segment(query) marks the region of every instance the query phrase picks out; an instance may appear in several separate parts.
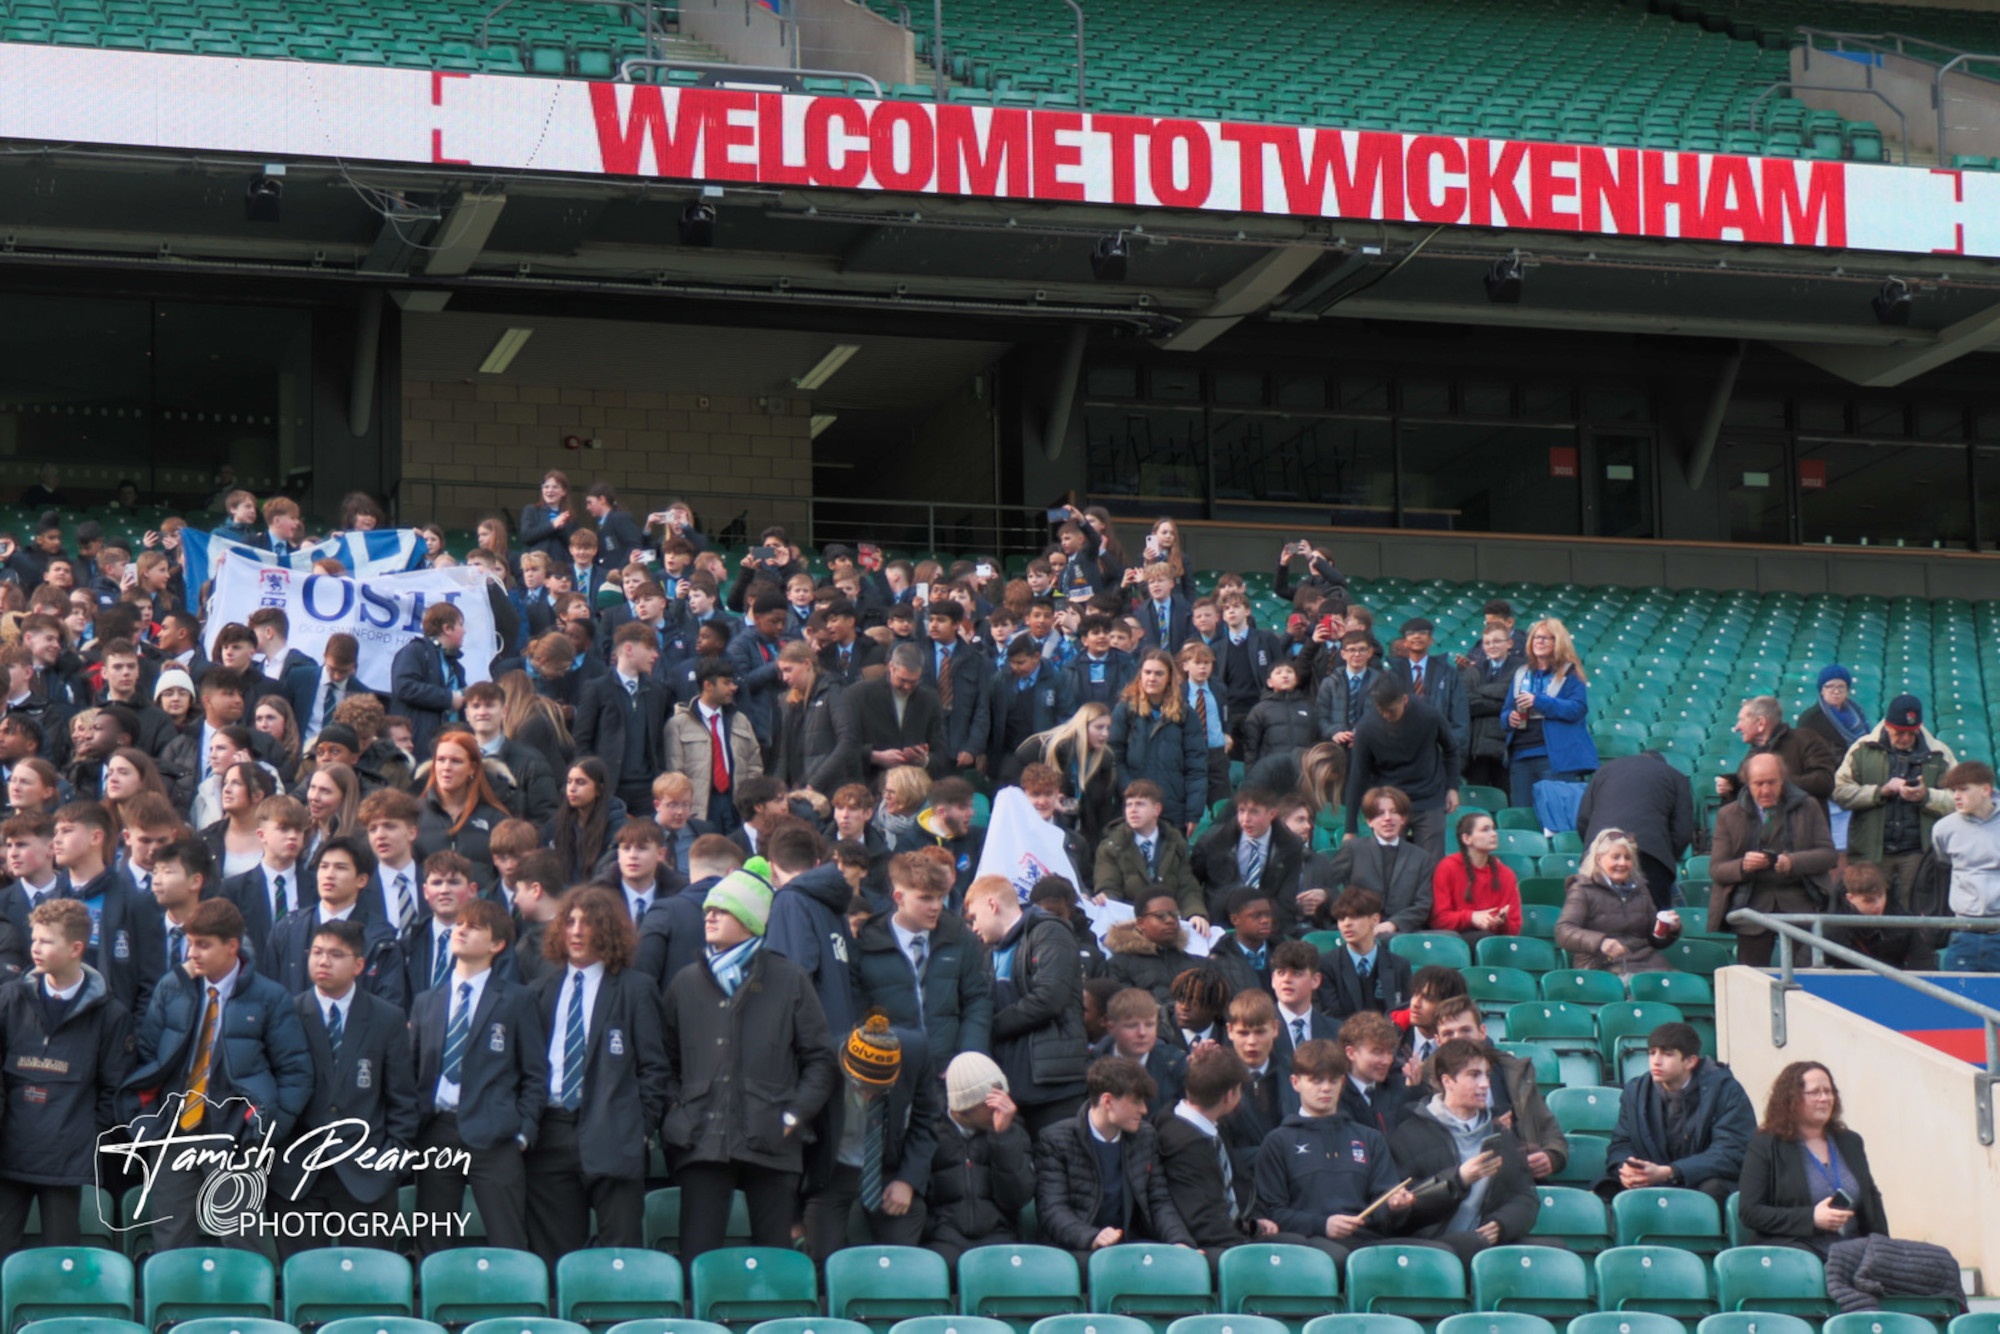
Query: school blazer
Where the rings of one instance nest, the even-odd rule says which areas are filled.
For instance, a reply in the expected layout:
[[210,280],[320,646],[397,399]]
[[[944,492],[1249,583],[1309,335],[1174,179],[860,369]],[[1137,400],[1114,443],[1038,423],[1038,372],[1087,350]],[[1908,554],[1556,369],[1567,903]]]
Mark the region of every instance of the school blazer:
[[[532,993],[503,977],[489,977],[478,999],[461,1068],[460,1099],[456,1114],[460,1138],[467,1148],[477,1151],[491,1150],[519,1137],[526,1146],[533,1146],[548,1094],[547,1040]],[[409,1024],[414,1038],[420,1132],[438,1115],[434,1100],[442,1068],[448,1021],[456,984],[449,980],[415,999]]]
[[[664,1115],[669,1074],[664,1044],[661,995],[649,976],[628,969],[604,974],[588,1021],[582,1099],[578,1112],[577,1140],[581,1169],[586,1177],[643,1178],[647,1169],[647,1140],[654,1137]],[[570,978],[569,967],[551,965],[531,984],[538,1015],[551,1041],[562,1041]]]
[[[294,1124],[294,1143],[313,1130],[352,1120],[366,1122],[366,1146],[377,1153],[414,1147],[418,1129],[418,1106],[408,1024],[401,1009],[357,986],[348,1006],[338,1058],[329,1044],[318,994],[312,988],[293,998],[315,1073],[312,1097]],[[367,1169],[356,1161],[360,1154],[350,1154],[330,1167],[348,1193],[367,1204],[388,1197],[398,1185],[398,1173]],[[289,1199],[314,1151],[330,1159],[354,1144],[357,1132],[349,1127],[338,1140],[314,1137],[315,1149],[301,1149],[296,1157],[280,1154],[278,1172],[280,1199]]]

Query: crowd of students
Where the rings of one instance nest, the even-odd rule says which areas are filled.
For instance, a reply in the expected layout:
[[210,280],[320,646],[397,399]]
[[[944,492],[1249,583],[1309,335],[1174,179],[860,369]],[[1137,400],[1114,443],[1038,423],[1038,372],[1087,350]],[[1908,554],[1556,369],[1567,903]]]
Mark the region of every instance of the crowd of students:
[[[1563,625],[1489,604],[1482,639],[1454,657],[1414,618],[1386,646],[1324,551],[1287,543],[1276,574],[1294,609],[1281,628],[1255,626],[1240,578],[1198,593],[1188,546],[1164,519],[1129,558],[1105,512],[1071,510],[1019,580],[987,564],[888,561],[872,545],[823,547],[824,577],[774,528],[730,568],[679,502],[641,518],[552,471],[515,525],[489,519],[465,561],[487,570],[499,644],[468,645],[461,613],[438,604],[372,689],[345,635],[311,659],[291,648],[282,610],[206,627],[171,525],[133,553],[50,525],[9,551],[0,661],[11,673],[0,747],[7,788],[0,940],[7,1135],[0,1139],[0,1254],[17,1247],[34,1203],[45,1242],[74,1241],[100,1133],[137,1147],[199,1135],[276,1149],[280,1252],[328,1242],[324,1218],[390,1215],[410,1179],[420,1215],[477,1203],[489,1242],[557,1258],[586,1245],[640,1245],[648,1185],[678,1185],[683,1257],[718,1247],[740,1190],[754,1243],[829,1253],[855,1234],[957,1254],[1021,1236],[1031,1203],[1040,1239],[1078,1253],[1143,1239],[1220,1251],[1251,1239],[1299,1240],[1335,1255],[1390,1238],[1472,1252],[1530,1238],[1543,1182],[1569,1155],[1529,1064],[1494,1048],[1456,970],[1412,967],[1386,944],[1396,932],[1518,933],[1522,912],[1488,813],[1457,814],[1461,779],[1532,788],[1594,771],[1584,671]],[[1885,1225],[1856,1139],[1773,1101],[1757,1191],[1744,1157],[1759,1133],[1746,1094],[1684,1024],[1650,1035],[1651,1072],[1627,1085],[1603,1192],[1664,1183],[1744,1196],[1749,1227],[1804,1244]],[[1010,785],[1059,833],[1074,872],[1020,888],[981,869],[980,803]],[[200,1244],[205,1166],[171,1165],[149,1181],[156,1247]],[[229,493],[225,535],[284,555],[305,538],[297,505]],[[1626,835],[1599,836],[1584,871],[1629,899],[1638,850]],[[346,1134],[354,1152],[319,1171],[284,1149]],[[1575,922],[1568,946],[1609,966],[1618,942]],[[1817,1067],[1788,1097],[1821,1109],[1831,1077]],[[1349,834],[1330,855],[1312,844],[1323,811]],[[1813,1163],[1859,1204],[1828,1211]],[[341,524],[379,525],[380,508],[358,497]],[[1103,904],[1128,909],[1100,938],[1091,916]]]

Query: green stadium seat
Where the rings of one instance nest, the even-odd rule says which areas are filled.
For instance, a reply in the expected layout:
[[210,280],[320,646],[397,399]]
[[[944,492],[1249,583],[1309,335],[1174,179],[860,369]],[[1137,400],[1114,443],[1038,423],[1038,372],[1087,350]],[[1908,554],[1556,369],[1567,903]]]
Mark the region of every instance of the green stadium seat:
[[1549,852],[1546,839],[1538,825],[1532,829],[1499,829],[1499,853],[1538,858]]
[[1597,1014],[1598,1029],[1604,1066],[1608,1079],[1619,1084],[1646,1072],[1647,1036],[1660,1025],[1672,1022],[1683,1022],[1685,1017],[1676,1006],[1655,1001],[1629,1002],[1604,1006]]
[[1772,1246],[1744,1246],[1724,1250],[1715,1256],[1716,1293],[1721,1310],[1733,1311],[1753,1310],[1795,1315],[1816,1320],[1832,1314],[1835,1309],[1827,1294],[1822,1263],[1814,1253],[1799,1248]]
[[1660,951],[1661,956],[1669,961],[1676,971],[1712,976],[1716,971],[1735,962],[1735,948],[1708,941],[1683,938]]
[[1564,878],[1534,876],[1521,881],[1518,886],[1524,904],[1546,905],[1560,909],[1565,899],[1567,882]]
[[1546,1237],[1576,1253],[1587,1261],[1612,1244],[1605,1208],[1600,1198],[1590,1190],[1542,1183],[1536,1187],[1542,1203],[1530,1236]]
[[599,1331],[629,1320],[678,1316],[685,1311],[682,1266],[678,1260],[654,1250],[639,1248],[594,1248],[570,1252],[559,1259],[556,1272],[557,1312],[562,1319]]
[[144,1326],[136,1322],[102,1317],[86,1316],[82,1317],[66,1316],[45,1319],[33,1322],[37,1334],[148,1334]]
[[1532,1067],[1538,1085],[1545,1089],[1554,1089],[1562,1087],[1560,1060],[1552,1048],[1537,1043],[1494,1040],[1494,1044],[1498,1050],[1528,1061]]
[[1167,1327],[1166,1334],[1290,1334],[1286,1323],[1270,1318],[1238,1313],[1220,1314],[1188,1315],[1174,1321]]
[[1587,1263],[1580,1255],[1545,1245],[1495,1246],[1476,1255],[1470,1265],[1475,1308],[1481,1312],[1522,1312],[1550,1320],[1567,1318],[1593,1311]]
[[1626,997],[1625,982],[1617,975],[1599,970],[1557,969],[1543,974],[1539,980],[1542,999],[1591,1008],[1622,1002]]
[[1630,995],[1634,1001],[1672,1004],[1690,1018],[1714,1018],[1714,995],[1712,982],[1706,976],[1677,972],[1645,972],[1633,974],[1628,980]]
[[1673,1246],[1703,1257],[1712,1256],[1727,1246],[1719,1207],[1714,1198],[1700,1191],[1669,1187],[1651,1187],[1622,1191],[1611,1200],[1617,1246]]
[[1679,1321],[1667,1316],[1637,1311],[1597,1312],[1580,1316],[1570,1322],[1564,1334],[1687,1334],[1685,1326]]
[[1046,1317],[1034,1323],[1027,1334],[1152,1334],[1151,1327],[1144,1321],[1133,1317],[1110,1314],[1071,1314]]
[[1462,937],[1450,932],[1426,931],[1405,934],[1400,932],[1388,937],[1390,950],[1411,963],[1414,968],[1435,964],[1457,969],[1470,967],[1473,961],[1471,948]]
[[1914,1314],[1889,1310],[1884,1311],[1843,1313],[1829,1318],[1822,1327],[1822,1334],[1936,1334],[1936,1326],[1929,1320]]
[[1459,788],[1461,809],[1470,807],[1495,812],[1504,810],[1509,806],[1508,794],[1497,788],[1477,785],[1463,785]]
[[1960,1315],[1952,1319],[1947,1327],[1946,1334],[2000,1334],[2000,1311],[1979,1311]]
[[1589,1188],[1605,1175],[1610,1143],[1610,1136],[1580,1132],[1571,1134],[1565,1133],[1570,1155],[1563,1169],[1549,1177],[1551,1184],[1578,1185]]
[[1447,1317],[1436,1326],[1437,1334],[1556,1334],[1556,1330],[1549,1320],[1537,1315],[1516,1311],[1487,1311],[1481,1310]]
[[[1530,808],[1514,808],[1510,807],[1493,813],[1497,828],[1503,832],[1516,830],[1531,831],[1539,836],[1542,832],[1543,828],[1536,813]],[[1503,838],[1503,848],[1507,847]],[[1505,848],[1511,852],[1516,849]]]
[[[912,1318],[899,1322],[891,1328],[889,1334],[1013,1334],[1012,1327],[1004,1322],[983,1317],[954,1314]],[[670,1330],[660,1334],[673,1334]],[[721,1327],[714,1327],[719,1334]]]
[[152,1254],[143,1268],[144,1324],[155,1331],[201,1316],[276,1318],[276,1277],[271,1262],[258,1252],[212,1247],[194,1247]]
[[1151,1243],[1134,1243],[1099,1249],[1090,1256],[1087,1275],[1092,1309],[1144,1319],[1158,1334],[1180,1316],[1210,1313],[1215,1308],[1207,1261],[1197,1252],[1183,1248]]
[[1609,1135],[1615,1128],[1622,1091],[1619,1087],[1564,1087],[1551,1090],[1546,1095],[1547,1104],[1565,1133],[1580,1132]]
[[1051,1247],[1028,1245],[998,1245],[975,1248],[961,1256],[957,1271],[962,1312],[968,1315],[988,1316],[1008,1322],[1019,1334],[1042,1317],[1084,1311],[1080,1271],[1070,1253]]
[[1723,1312],[1703,1318],[1695,1334],[1814,1334],[1814,1325],[1796,1316],[1772,1312],[1756,1311]]
[[315,1334],[448,1334],[441,1325],[414,1316],[349,1316],[326,1322],[316,1328]]
[[1526,922],[1524,920],[1524,934],[1516,936],[1490,936],[1479,941],[1475,949],[1477,965],[1512,969],[1538,976],[1561,966],[1561,958],[1551,942],[1525,933]]
[[414,1309],[412,1266],[406,1258],[391,1251],[354,1247],[308,1250],[291,1257],[283,1268],[284,1320],[303,1329],[352,1316],[410,1315]]
[[448,1327],[465,1326],[487,1318],[546,1316],[549,1309],[548,1274],[539,1256],[526,1252],[494,1247],[464,1247],[435,1253],[425,1258],[419,1271],[423,1318]]
[[942,1257],[922,1248],[886,1246],[854,1246],[836,1252],[827,1258],[825,1269],[828,1314],[885,1331],[898,1321],[920,1316],[946,1314],[952,1310],[950,1271]]
[[1518,968],[1476,965],[1464,971],[1469,996],[1479,1006],[1490,1039],[1501,1040],[1506,1039],[1505,1010],[1513,1004],[1539,999],[1539,989],[1534,975]]
[[1340,1294],[1339,1271],[1327,1254],[1309,1247],[1256,1243],[1225,1248],[1217,1265],[1221,1311],[1266,1316],[1296,1325],[1335,1304]]
[[176,1332],[189,1331],[193,1334],[300,1334],[295,1328],[281,1321],[266,1318],[217,1316],[196,1318],[178,1322],[174,1327]]
[[[1560,907],[1536,904],[1523,904],[1520,934],[1521,938],[1530,938],[1550,944],[1552,952],[1555,929],[1560,915]],[[1559,961],[1554,966],[1560,966],[1561,955],[1550,954]]]
[[1671,1316],[1684,1321],[1715,1313],[1717,1303],[1709,1294],[1708,1269],[1699,1257],[1685,1250],[1653,1245],[1610,1248],[1598,1254],[1594,1260],[1600,1309],[1609,1311],[1640,1310]]
[[0,1334],[12,1334],[20,1325],[41,1319],[66,1316],[132,1320],[134,1313],[134,1272],[131,1260],[120,1254],[90,1247],[47,1247],[15,1252],[0,1263]]
[[1465,1271],[1454,1255],[1447,1251],[1393,1244],[1368,1247],[1349,1255],[1347,1271],[1349,1310],[1356,1313],[1381,1313],[1406,1315],[1421,1321],[1459,1313],[1468,1309]]
[[821,1316],[795,1316],[762,1321],[751,1327],[763,1334],[867,1334],[869,1327],[858,1322]]
[[[613,1327],[607,1334],[729,1334],[725,1326],[688,1319],[650,1318],[627,1321]],[[1007,1334],[1009,1332],[975,1329],[962,1331],[961,1334]]]
[[1424,1326],[1405,1316],[1377,1313],[1336,1313],[1317,1317],[1306,1324],[1300,1334],[1424,1334]]
[[1550,1046],[1557,1054],[1563,1073],[1562,1083],[1566,1086],[1587,1086],[1602,1083],[1595,1021],[1592,1012],[1586,1008],[1557,1001],[1524,1002],[1509,1008],[1507,1020],[1510,1041],[1540,1043]]
[[690,1275],[693,1298],[691,1312],[695,1318],[736,1328],[787,1317],[816,1315],[819,1306],[817,1276],[811,1260],[800,1252],[758,1247],[730,1247],[704,1253],[693,1260]]

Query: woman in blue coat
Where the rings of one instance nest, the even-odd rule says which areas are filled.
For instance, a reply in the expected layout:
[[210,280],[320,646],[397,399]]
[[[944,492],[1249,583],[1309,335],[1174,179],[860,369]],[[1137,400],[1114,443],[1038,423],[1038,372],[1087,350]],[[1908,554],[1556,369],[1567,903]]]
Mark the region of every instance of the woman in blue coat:
[[1164,798],[1162,820],[1190,832],[1207,804],[1207,736],[1188,703],[1178,667],[1171,654],[1159,648],[1143,653],[1136,675],[1123,691],[1112,714],[1109,743],[1121,780],[1127,783],[1142,777],[1158,784]]
[[1515,673],[1511,694],[1505,761],[1509,770],[1510,806],[1532,808],[1534,784],[1544,780],[1581,782],[1600,766],[1589,728],[1587,677],[1566,627],[1558,619],[1546,618],[1530,627],[1525,663]]

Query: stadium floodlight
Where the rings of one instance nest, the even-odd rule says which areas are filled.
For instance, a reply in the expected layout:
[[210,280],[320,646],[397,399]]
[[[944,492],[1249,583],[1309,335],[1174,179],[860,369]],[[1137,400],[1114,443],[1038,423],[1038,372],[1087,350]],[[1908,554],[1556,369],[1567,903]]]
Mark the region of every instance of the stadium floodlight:
[[281,220],[281,204],[283,189],[283,167],[267,168],[249,181],[245,193],[244,202],[246,221],[277,223]]
[[844,364],[860,350],[858,344],[835,344],[814,366],[793,382],[796,388],[810,391],[819,389],[839,371]]
[[705,200],[694,200],[685,207],[678,221],[679,238],[682,245],[692,247],[710,247],[714,244],[717,213],[715,206]]
[[1090,258],[1093,275],[1098,282],[1124,282],[1128,273],[1129,250],[1123,232],[1099,238],[1095,245]]
[[1484,284],[1488,300],[1493,303],[1520,304],[1524,287],[1524,272],[1520,255],[1516,252],[1495,261],[1484,277]]
[[1883,284],[1872,300],[1872,307],[1876,318],[1882,325],[1905,326],[1909,325],[1913,301],[1913,293],[1909,283],[1891,276]]
[[531,328],[508,328],[502,333],[478,368],[480,373],[495,375],[504,373],[534,332]]

